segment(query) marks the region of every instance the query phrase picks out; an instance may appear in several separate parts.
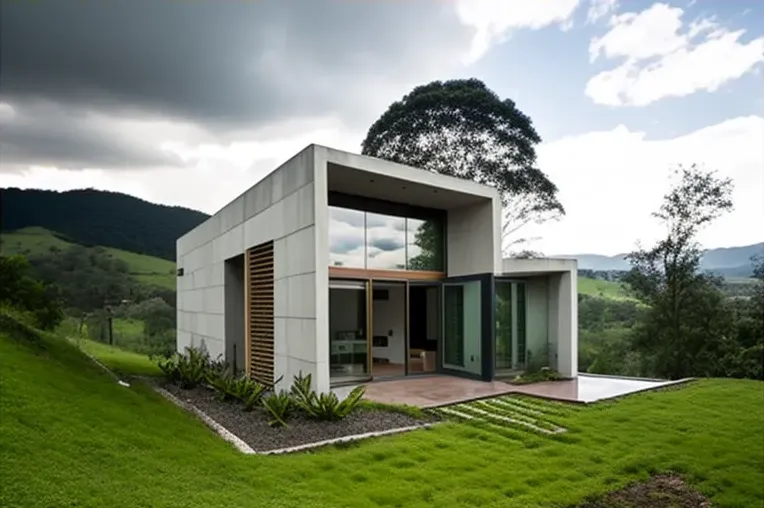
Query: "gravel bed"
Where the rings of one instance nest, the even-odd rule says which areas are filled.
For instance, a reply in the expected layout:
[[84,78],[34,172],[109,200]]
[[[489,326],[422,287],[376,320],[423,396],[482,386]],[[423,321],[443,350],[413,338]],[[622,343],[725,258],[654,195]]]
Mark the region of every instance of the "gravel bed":
[[362,410],[354,412],[341,421],[331,422],[310,420],[297,411],[287,422],[287,427],[276,428],[268,426],[269,414],[264,408],[258,407],[250,412],[244,411],[239,403],[217,401],[215,391],[202,387],[186,390],[170,384],[160,385],[179,399],[196,407],[250,446],[255,452],[263,452],[324,441],[331,439],[359,434],[396,429],[430,423],[437,419],[424,420],[400,413],[376,410]]

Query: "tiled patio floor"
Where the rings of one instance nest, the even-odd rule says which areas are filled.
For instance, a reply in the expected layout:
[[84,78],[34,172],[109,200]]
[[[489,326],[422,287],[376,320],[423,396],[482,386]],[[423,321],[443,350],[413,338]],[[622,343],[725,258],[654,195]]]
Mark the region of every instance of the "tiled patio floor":
[[384,403],[404,404],[426,408],[452,404],[467,400],[505,394],[513,391],[513,387],[503,382],[483,382],[451,376],[435,375],[395,380],[374,382],[367,385],[365,398],[374,401]]
[[[588,403],[670,385],[683,381],[661,381],[580,375],[576,380],[538,383],[526,385],[512,385],[499,381],[485,382],[444,375],[427,376],[367,383],[365,398],[376,402],[412,405],[423,408],[429,408],[459,403],[475,399],[497,396],[512,393],[524,394],[543,398],[563,401]],[[344,387],[334,391],[341,397],[345,396],[353,387]]]

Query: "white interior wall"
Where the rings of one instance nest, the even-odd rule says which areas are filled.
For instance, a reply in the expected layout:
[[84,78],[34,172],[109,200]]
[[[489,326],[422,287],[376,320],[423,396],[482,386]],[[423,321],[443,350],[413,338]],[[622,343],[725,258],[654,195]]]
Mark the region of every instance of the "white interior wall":
[[373,336],[388,336],[388,347],[373,347],[373,358],[387,358],[391,364],[405,364],[405,284],[393,286],[380,286],[374,288],[387,290],[389,294],[389,300],[372,300]]

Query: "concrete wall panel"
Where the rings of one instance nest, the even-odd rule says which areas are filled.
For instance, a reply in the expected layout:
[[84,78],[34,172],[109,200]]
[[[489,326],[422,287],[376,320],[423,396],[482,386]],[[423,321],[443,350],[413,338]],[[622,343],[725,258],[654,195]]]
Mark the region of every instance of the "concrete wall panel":
[[203,343],[213,357],[223,353],[230,363],[233,359],[233,344],[244,333],[226,312],[234,313],[235,302],[224,303],[234,298],[233,273],[226,276],[225,263],[235,257],[240,256],[249,248],[273,240],[274,244],[275,354],[275,377],[285,376],[281,387],[288,388],[298,367],[316,376],[316,302],[315,224],[314,151],[312,145],[295,156],[177,242],[178,265],[186,272],[178,283],[178,350],[190,344],[199,346]]
[[496,273],[500,252],[495,230],[498,226],[495,221],[494,201],[487,199],[478,204],[447,211],[447,273],[448,277],[485,273]]

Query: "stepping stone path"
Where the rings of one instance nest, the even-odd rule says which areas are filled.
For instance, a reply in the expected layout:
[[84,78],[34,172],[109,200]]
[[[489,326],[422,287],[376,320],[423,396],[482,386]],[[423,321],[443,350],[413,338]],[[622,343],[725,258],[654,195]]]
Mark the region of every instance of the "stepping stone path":
[[490,399],[486,399],[435,408],[433,411],[448,419],[458,420],[491,427],[506,427],[545,436],[552,436],[567,432],[567,428],[563,424],[565,416],[580,409],[576,406],[561,403],[544,401],[514,396],[503,396]]

